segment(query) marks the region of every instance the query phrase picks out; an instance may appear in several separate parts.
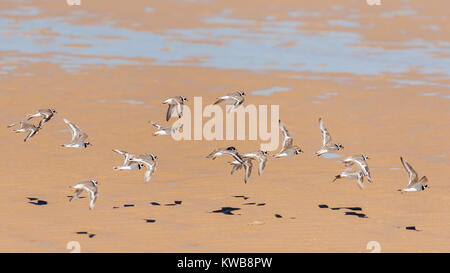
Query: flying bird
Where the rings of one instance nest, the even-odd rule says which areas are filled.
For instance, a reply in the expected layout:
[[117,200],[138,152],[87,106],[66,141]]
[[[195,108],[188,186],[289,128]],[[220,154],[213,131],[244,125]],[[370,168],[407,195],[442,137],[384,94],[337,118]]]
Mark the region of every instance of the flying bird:
[[21,121],[8,125],[8,128],[18,125],[20,125],[19,129],[15,129],[11,131],[16,133],[25,132],[29,132],[29,133],[24,140],[24,142],[26,142],[32,137],[39,132],[40,128],[41,130],[40,126],[36,126],[25,121]]
[[156,168],[157,163],[156,162],[157,156],[156,156],[152,154],[142,154],[130,158],[129,161],[140,164],[146,167],[145,178],[144,180],[146,184],[147,183],[149,182]]
[[230,147],[216,149],[207,156],[207,158],[212,158],[213,160],[217,157],[219,156],[230,155],[235,160],[227,163],[233,165],[232,171],[231,174],[232,174],[236,171],[244,167],[245,171],[244,177],[244,181],[246,184],[251,174],[251,172],[253,165],[251,161],[253,159],[249,158],[245,158],[240,155],[237,151],[235,147],[231,146],[228,146]]
[[257,150],[259,151],[243,154],[243,158],[250,158],[258,161],[258,174],[260,175],[262,174],[265,167],[268,159],[267,156],[267,151]]
[[345,178],[350,179],[357,179],[357,184],[362,190],[363,188],[363,178],[364,176],[362,171],[355,171],[350,168],[347,168],[338,175],[336,175],[333,181],[333,182],[337,180],[337,179],[341,179]]
[[369,169],[366,160],[368,160],[370,158],[364,155],[353,155],[347,157],[343,160],[341,160],[347,167],[357,164],[357,165],[366,177],[369,182],[372,182]]
[[244,173],[244,182],[247,183],[247,182],[250,177],[252,170],[253,167],[252,158],[244,158],[242,162],[236,160],[228,162],[229,164],[233,166],[232,169],[231,174],[233,174],[238,170],[239,170],[243,167],[245,172]]
[[27,115],[27,120],[29,120],[36,117],[42,117],[41,121],[39,123],[39,127],[41,127],[47,122],[53,118],[54,114],[58,113],[53,109],[38,109],[36,113]]
[[337,151],[344,148],[341,144],[336,144],[332,142],[331,136],[327,129],[324,126],[322,118],[319,118],[319,125],[322,135],[322,148],[314,154],[320,156],[323,154],[332,152]]
[[400,158],[402,163],[409,176],[408,186],[398,191],[409,192],[413,192],[425,190],[428,186],[428,184],[427,186],[428,180],[426,176],[421,177],[423,178],[418,179],[418,175],[416,171],[412,168],[410,164],[405,161],[401,156]]
[[127,151],[122,151],[117,149],[113,149],[113,151],[119,154],[124,156],[124,158],[125,158],[123,163],[122,166],[117,166],[112,168],[115,170],[133,170],[140,169],[143,167],[142,164],[131,162],[130,159],[131,158],[135,157],[135,155],[131,153],[125,152]]
[[233,106],[227,111],[230,112],[231,112],[238,108],[241,104],[242,105],[245,99],[245,93],[240,91],[238,91],[236,92],[230,93],[223,96],[218,97],[215,103],[213,104],[215,105],[222,102],[233,102]]
[[90,143],[85,141],[87,140],[88,135],[81,131],[81,129],[76,125],[72,123],[66,119],[64,119],[64,121],[71,130],[72,136],[71,142],[69,144],[65,144],[61,145],[64,147],[75,148],[86,148],[90,145],[93,145]]
[[173,115],[174,110],[176,110],[178,117],[181,118],[183,114],[183,108],[184,104],[187,100],[185,97],[181,96],[175,96],[177,97],[170,98],[164,101],[163,104],[168,104],[168,110],[166,116],[166,121],[170,121],[169,120]]
[[214,160],[219,156],[228,155],[232,156],[234,159],[240,163],[243,163],[244,161],[243,157],[238,153],[235,147],[231,146],[224,148],[220,148],[216,149],[207,156],[207,158],[211,158]]
[[98,182],[95,180],[91,180],[89,181],[80,183],[70,187],[70,188],[75,189],[74,195],[68,200],[71,201],[79,196],[79,194],[85,191],[89,193],[89,197],[90,201],[89,205],[89,209],[93,209],[98,196]]
[[279,125],[280,129],[282,132],[282,147],[279,153],[278,153],[272,156],[275,158],[290,156],[293,156],[303,152],[297,145],[293,145],[293,139],[283,123],[279,119]]
[[240,162],[244,161],[242,159],[242,158],[237,152],[236,148],[232,146],[231,146],[224,148],[220,148],[216,149],[207,156],[207,158],[212,158],[213,160],[217,158],[215,157],[226,155],[230,155]]
[[181,124],[175,127],[169,127],[163,126],[153,122],[154,121],[150,121],[150,123],[158,130],[153,133],[154,136],[159,136],[157,135],[163,136],[168,135],[172,135],[179,131],[183,126],[183,124]]

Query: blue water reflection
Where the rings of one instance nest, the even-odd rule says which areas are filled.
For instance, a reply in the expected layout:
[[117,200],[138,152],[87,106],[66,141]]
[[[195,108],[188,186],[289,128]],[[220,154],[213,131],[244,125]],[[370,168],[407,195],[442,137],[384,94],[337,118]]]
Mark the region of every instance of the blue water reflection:
[[[261,21],[233,19],[222,17],[207,17],[204,22],[209,28],[181,29],[172,29],[159,33],[148,31],[139,31],[116,27],[113,22],[88,26],[76,25],[65,22],[66,18],[39,18],[22,21],[7,19],[3,14],[15,11],[3,11],[0,15],[0,35],[2,39],[0,51],[17,52],[17,54],[5,54],[0,64],[10,60],[45,61],[62,64],[66,70],[76,69],[86,64],[118,65],[123,64],[151,63],[165,65],[198,65],[216,68],[262,70],[270,69],[317,72],[347,72],[355,74],[379,74],[385,72],[407,72],[411,66],[419,66],[424,73],[450,74],[450,60],[446,58],[429,58],[437,52],[450,53],[449,47],[442,42],[436,47],[431,43],[421,40],[416,40],[403,43],[402,49],[389,49],[355,46],[362,42],[359,34],[351,32],[318,32],[312,33],[301,29],[302,20],[288,21],[275,21],[271,18]],[[355,23],[344,20],[329,21],[329,24],[343,26],[349,29],[359,26]],[[262,26],[257,31],[247,27],[256,23]],[[20,10],[15,12],[37,14],[36,10]],[[185,62],[193,57],[199,57],[200,62]],[[20,53],[32,54],[36,57],[23,57]],[[42,34],[43,29],[53,34],[49,35]],[[117,37],[117,39],[104,39],[108,36]],[[302,16],[300,12],[291,16]]]

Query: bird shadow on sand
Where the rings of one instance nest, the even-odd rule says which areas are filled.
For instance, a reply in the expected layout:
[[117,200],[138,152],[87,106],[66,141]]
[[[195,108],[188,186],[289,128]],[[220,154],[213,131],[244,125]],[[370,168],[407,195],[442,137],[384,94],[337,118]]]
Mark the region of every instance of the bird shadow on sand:
[[[274,214],[274,217],[277,218],[284,218],[281,214]],[[296,219],[296,217],[288,217],[286,218],[284,219]]]
[[169,203],[164,205],[167,206],[172,206],[181,205],[182,203],[182,201],[176,200],[175,199],[174,203]]
[[245,203],[242,205],[250,205],[261,206],[265,206],[266,204],[267,203],[262,203],[248,202],[250,203]]
[[356,216],[360,218],[368,218],[366,214],[362,213],[358,213],[355,211],[359,211],[362,212],[362,209],[363,208],[354,206],[356,207],[351,206],[347,207],[338,207],[330,208],[328,205],[324,204],[319,204],[318,207],[321,208],[327,208],[331,210],[348,210],[344,212],[344,215]]
[[26,198],[30,201],[27,203],[39,206],[46,205],[48,204],[48,202],[44,200],[41,200],[37,198],[32,197],[28,197]]
[[157,221],[154,219],[145,219],[143,220],[147,222],[145,223],[154,223]]
[[360,207],[336,207],[334,208],[329,208],[332,210],[339,210],[344,209],[354,211],[362,211],[362,208]]
[[245,200],[249,199],[251,197],[249,197],[242,195],[236,195],[232,197],[237,198],[243,198]]
[[423,230],[421,230],[416,229],[416,227],[414,226],[406,226],[405,229],[407,230],[411,230],[419,232]]
[[[221,209],[212,211],[212,213],[222,213],[226,215],[237,215],[233,213],[233,211],[240,210],[240,208],[226,207],[222,207]],[[239,215],[241,214],[236,214]]]
[[[79,196],[76,198],[83,199],[87,197],[84,196]],[[65,196],[70,199],[70,198],[74,197],[71,195],[67,195],[69,196]]]
[[89,238],[94,238],[92,237],[96,236],[96,234],[85,232],[87,231],[78,231],[80,232],[75,232],[76,234],[83,235],[88,235]]
[[[172,206],[181,205],[182,203],[182,201],[180,200],[176,200],[172,203],[168,203],[163,205],[166,206]],[[150,202],[150,205],[155,206],[161,206],[161,204],[157,202]]]
[[135,204],[124,204],[121,206],[114,206],[111,208],[116,209],[120,209],[121,207],[126,208],[135,207]]
[[345,212],[345,215],[352,215],[356,216],[360,218],[369,218],[365,215],[367,214],[362,213],[350,212]]
[[[260,206],[264,206],[267,204],[265,203],[260,203],[252,202],[248,202],[241,205],[251,205]],[[241,195],[236,195],[231,197],[238,198],[243,198],[241,199],[246,200],[250,198],[249,196]]]

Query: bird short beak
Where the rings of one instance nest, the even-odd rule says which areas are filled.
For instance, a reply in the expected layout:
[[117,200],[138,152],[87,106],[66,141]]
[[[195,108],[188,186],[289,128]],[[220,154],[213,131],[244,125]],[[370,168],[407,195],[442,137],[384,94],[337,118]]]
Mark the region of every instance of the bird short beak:
[[332,182],[334,182],[338,179],[339,179],[343,178],[339,175],[335,176],[335,177]]

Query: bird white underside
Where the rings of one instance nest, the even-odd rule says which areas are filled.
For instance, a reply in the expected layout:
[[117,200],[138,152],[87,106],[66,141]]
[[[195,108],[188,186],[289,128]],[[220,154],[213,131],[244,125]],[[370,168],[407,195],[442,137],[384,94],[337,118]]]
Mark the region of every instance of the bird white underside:
[[114,167],[113,169],[116,170],[136,170],[140,169],[139,166],[139,164],[133,164],[126,166],[126,165]]
[[242,163],[236,160],[229,162],[230,164],[235,165],[241,165]]
[[319,155],[320,155],[331,152],[327,149],[321,149],[314,154]]
[[160,130],[161,131],[157,131],[153,134],[156,135],[172,135],[170,133],[166,131]]
[[62,146],[70,148],[81,148],[85,146],[81,144],[65,144]]
[[213,154],[212,153],[211,157],[216,158],[214,157],[222,156],[225,154],[221,152],[217,152]]
[[[218,100],[222,100],[223,101],[219,101],[227,104],[232,103],[233,105],[226,111],[229,113],[236,110],[241,104],[242,106],[243,100],[243,99],[238,98],[231,96],[226,95],[226,96],[219,97]],[[217,103],[218,102],[214,103],[217,104]]]
[[415,192],[420,191],[418,189],[414,188],[404,188],[406,189],[402,189],[402,191],[409,192]]
[[151,180],[151,177],[152,171],[147,170],[145,173],[145,180],[144,178],[146,184],[147,183]]

